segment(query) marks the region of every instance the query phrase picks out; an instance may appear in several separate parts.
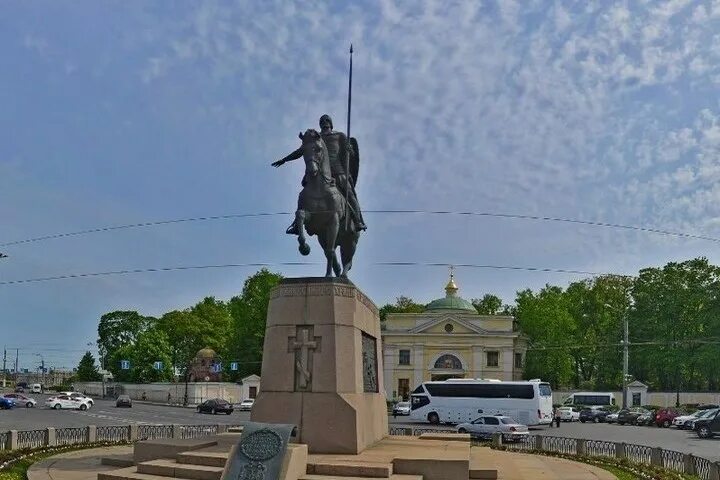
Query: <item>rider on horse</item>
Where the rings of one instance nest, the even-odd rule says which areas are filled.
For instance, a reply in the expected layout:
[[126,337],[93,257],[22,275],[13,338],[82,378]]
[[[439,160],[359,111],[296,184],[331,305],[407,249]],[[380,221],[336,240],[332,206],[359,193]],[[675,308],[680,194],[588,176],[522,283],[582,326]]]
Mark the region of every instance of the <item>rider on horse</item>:
[[[347,200],[351,218],[357,231],[367,230],[355,191],[355,185],[357,180],[359,157],[358,159],[357,145],[354,138],[348,139],[344,133],[333,130],[333,123],[329,115],[325,114],[320,119],[319,123],[321,130],[320,134],[327,148],[332,176],[335,181],[335,185]],[[272,166],[278,167],[289,161],[295,160],[303,157],[303,148],[302,146],[282,159],[272,163]],[[287,229],[288,234],[298,234],[296,222]],[[346,155],[348,155],[349,172],[346,171]],[[304,187],[307,180],[304,176],[302,183]]]

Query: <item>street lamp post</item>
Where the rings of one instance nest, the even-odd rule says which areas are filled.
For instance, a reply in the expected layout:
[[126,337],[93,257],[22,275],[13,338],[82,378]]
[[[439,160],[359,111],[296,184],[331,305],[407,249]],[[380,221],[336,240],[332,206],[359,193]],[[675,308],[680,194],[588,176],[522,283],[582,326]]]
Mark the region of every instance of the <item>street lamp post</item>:
[[627,311],[618,312],[618,309],[607,303],[603,306],[622,314],[623,320],[623,338],[622,342],[623,348],[623,367],[622,390],[622,408],[626,409],[628,404],[627,399],[627,382],[629,375],[629,327]]

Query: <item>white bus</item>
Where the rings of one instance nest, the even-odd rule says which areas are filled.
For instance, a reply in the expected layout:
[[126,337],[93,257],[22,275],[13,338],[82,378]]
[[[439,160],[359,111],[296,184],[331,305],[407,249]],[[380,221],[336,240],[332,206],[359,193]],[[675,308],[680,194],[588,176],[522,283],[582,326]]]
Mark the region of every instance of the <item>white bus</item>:
[[616,402],[614,394],[610,392],[575,392],[563,400],[563,405],[573,405],[596,406],[606,406],[615,405]]
[[549,384],[540,380],[520,381],[507,381],[472,379],[452,379],[448,380],[424,382],[411,393],[411,420],[433,423],[447,423],[455,424],[475,420],[480,414],[489,415],[499,414],[511,417],[518,422],[528,426],[551,423],[553,414],[552,391]]

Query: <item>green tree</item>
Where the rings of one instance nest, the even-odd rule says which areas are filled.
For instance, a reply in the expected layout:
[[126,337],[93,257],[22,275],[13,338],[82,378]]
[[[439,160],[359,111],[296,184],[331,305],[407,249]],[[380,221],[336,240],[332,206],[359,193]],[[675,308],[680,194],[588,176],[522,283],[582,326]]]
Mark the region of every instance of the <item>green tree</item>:
[[536,294],[528,289],[517,293],[517,320],[521,329],[530,338],[530,344],[526,357],[524,375],[528,378],[541,378],[549,382],[555,387],[568,385],[573,377],[573,365],[572,358],[568,353],[573,343],[573,338],[575,334],[575,326],[571,315],[568,309],[568,303],[563,291],[560,287],[547,285]]
[[388,314],[393,313],[422,313],[425,309],[424,305],[416,303],[412,298],[404,296],[398,296],[395,304],[386,304],[379,309],[379,313],[381,322],[384,322]]
[[[171,381],[173,378],[173,372],[171,362],[171,349],[169,341],[164,331],[157,327],[146,330],[139,335],[135,344],[132,348],[131,359],[131,377],[133,382],[140,383]],[[162,362],[162,369],[156,369],[155,367],[155,362]]]
[[[115,311],[104,314],[100,319],[98,329],[98,338],[97,343],[101,359],[107,359],[111,357],[115,357],[116,350],[122,346],[134,344],[139,334],[145,330],[154,322],[155,318],[142,316],[136,311]],[[115,374],[116,370],[111,367],[110,370]]]
[[479,314],[484,315],[496,315],[500,314],[503,310],[503,304],[501,299],[497,296],[489,293],[484,295],[481,299],[472,299],[471,302]]
[[[629,317],[631,349],[630,354],[630,371],[633,376],[644,381],[654,388],[662,390],[716,390],[720,384],[720,372],[717,368],[718,350],[717,340],[720,333],[720,270],[702,257],[680,263],[672,262],[661,268],[648,268],[641,270],[632,287],[633,306]],[[648,345],[631,345],[639,342],[651,343]]]
[[245,280],[241,295],[233,297],[229,302],[229,310],[231,318],[231,333],[226,352],[226,372],[229,361],[237,361],[239,365],[239,371],[227,373],[235,380],[251,374],[260,374],[268,305],[270,298],[270,292],[283,278],[281,274],[271,272],[264,268]]
[[83,382],[101,381],[101,376],[95,363],[95,359],[91,352],[87,351],[81,359],[78,365],[76,375],[77,380]]

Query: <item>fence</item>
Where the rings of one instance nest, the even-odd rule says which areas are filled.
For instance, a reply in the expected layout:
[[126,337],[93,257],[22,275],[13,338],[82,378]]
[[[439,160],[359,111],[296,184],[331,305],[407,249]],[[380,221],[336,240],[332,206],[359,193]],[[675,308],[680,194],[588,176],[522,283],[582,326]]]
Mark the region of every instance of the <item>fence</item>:
[[671,471],[698,476],[702,480],[720,480],[720,462],[715,462],[690,454],[653,447],[631,444],[559,437],[535,435],[530,435],[516,442],[503,443],[500,438],[498,442],[510,450],[525,451],[542,451],[573,455],[586,455],[596,457],[627,459],[636,463],[661,467]]
[[50,446],[56,446],[75,445],[96,442],[130,442],[140,440],[171,438],[186,439],[214,435],[227,432],[228,428],[241,426],[239,425],[177,425],[163,425],[91,426],[75,428],[50,428],[39,430],[19,431],[15,430],[0,432],[0,450],[12,450]]
[[[617,458],[625,458],[636,463],[661,467],[670,471],[697,476],[702,480],[720,480],[720,462],[713,462],[707,459],[684,453],[655,447],[613,442],[538,435],[528,435],[515,441],[506,443],[502,442],[502,438],[493,438],[494,444],[501,444],[510,450],[530,452],[544,451],[570,455],[585,455],[594,457]],[[457,431],[450,429],[438,429],[407,427],[391,427],[389,431],[390,435],[399,435],[418,436],[424,433],[448,433]]]

